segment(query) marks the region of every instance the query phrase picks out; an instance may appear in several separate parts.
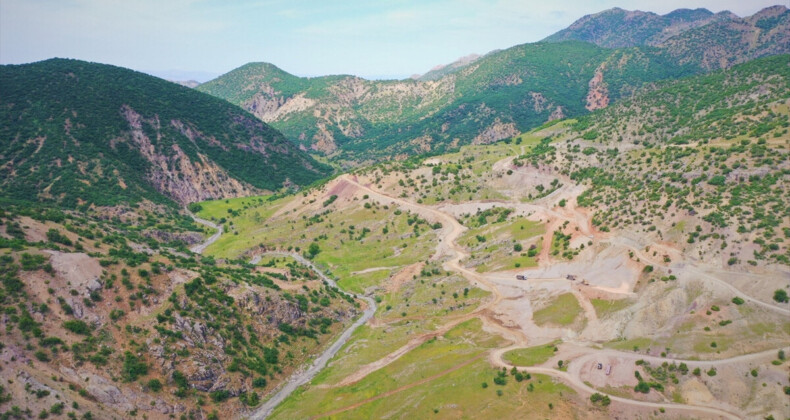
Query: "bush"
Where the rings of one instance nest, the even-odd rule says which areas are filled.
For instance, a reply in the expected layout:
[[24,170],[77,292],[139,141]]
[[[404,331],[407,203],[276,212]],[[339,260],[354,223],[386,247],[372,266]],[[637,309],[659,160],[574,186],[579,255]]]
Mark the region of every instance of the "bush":
[[739,297],[734,297],[731,302],[737,305],[741,305],[746,302],[743,299]]
[[34,353],[34,356],[40,361],[45,362],[49,362],[50,360],[49,356],[46,351],[42,350],[39,350]]
[[787,303],[789,300],[787,291],[783,289],[776,289],[774,293],[773,298],[776,302],[783,303]]
[[635,386],[634,391],[643,393],[647,394],[650,390],[650,385],[646,382],[640,380],[638,384]]
[[148,374],[148,367],[144,360],[142,360],[129,351],[126,351],[124,355],[124,359],[122,371],[123,380],[127,382],[135,381],[139,377]]
[[230,397],[230,392],[226,390],[218,390],[211,392],[209,395],[213,402],[222,402],[226,400]]
[[72,332],[77,334],[86,335],[86,336],[91,334],[91,328],[84,321],[78,320],[71,320],[63,322],[63,327]]
[[599,402],[601,406],[606,406],[610,405],[611,401],[609,397],[609,396],[598,393],[595,393],[591,395],[590,399],[593,404],[598,404]]
[[152,379],[148,381],[147,385],[150,390],[154,392],[159,392],[162,388],[162,383],[157,379]]

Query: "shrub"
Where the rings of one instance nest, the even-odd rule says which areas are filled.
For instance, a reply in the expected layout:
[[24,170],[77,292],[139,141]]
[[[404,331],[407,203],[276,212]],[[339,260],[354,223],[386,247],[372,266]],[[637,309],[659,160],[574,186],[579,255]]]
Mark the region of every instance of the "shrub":
[[734,297],[731,302],[737,305],[741,305],[746,302],[743,299],[739,297]]
[[148,372],[148,367],[144,360],[142,360],[129,351],[126,351],[124,355],[124,361],[123,363],[122,374],[124,381],[128,382],[135,381],[140,376],[146,375]]
[[230,397],[230,392],[226,390],[218,390],[211,392],[209,395],[211,399],[215,402],[222,402],[226,400]]
[[162,388],[162,383],[157,379],[152,379],[148,381],[147,385],[150,390],[154,392],[159,392]]
[[789,300],[787,291],[783,289],[776,289],[774,293],[773,298],[776,302],[783,303],[787,303]]
[[91,335],[91,328],[84,321],[78,320],[70,320],[63,323],[63,327],[72,332],[83,335]]

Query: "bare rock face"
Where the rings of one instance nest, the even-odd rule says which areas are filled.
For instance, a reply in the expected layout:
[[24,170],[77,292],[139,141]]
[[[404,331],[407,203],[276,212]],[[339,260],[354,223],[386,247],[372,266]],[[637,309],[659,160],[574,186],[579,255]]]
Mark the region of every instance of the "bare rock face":
[[79,291],[80,289],[90,291],[102,288],[98,280],[102,274],[102,268],[97,259],[91,257],[84,253],[67,253],[56,251],[47,251],[50,255],[50,262],[56,274],[56,277],[64,280],[64,286],[68,286]]
[[150,230],[142,232],[143,236],[155,239],[162,242],[182,241],[187,245],[193,245],[203,241],[203,236],[196,232],[172,232],[157,230]]
[[318,129],[316,133],[313,137],[313,142],[312,149],[326,154],[330,154],[337,150],[337,145],[335,142],[334,136],[324,123],[320,122],[316,124]]
[[492,143],[499,140],[515,136],[520,133],[519,132],[514,123],[503,123],[497,118],[493,124],[486,128],[474,139],[473,144],[485,144]]
[[589,88],[586,100],[586,104],[585,108],[590,111],[598,109],[605,108],[609,105],[609,95],[608,88],[604,80],[604,76],[605,64],[603,64],[597,68],[593,77],[588,84]]
[[[176,144],[160,148],[156,147],[143,129],[143,119],[141,115],[125,105],[120,112],[130,125],[132,141],[151,166],[146,177],[156,190],[183,204],[211,199],[235,197],[241,195],[251,195],[256,189],[229,176],[227,172],[205,156],[198,154],[199,161],[194,161]],[[194,142],[200,140],[216,145],[221,145],[217,140],[206,136],[189,126],[179,121],[170,121],[171,125]],[[145,121],[155,128],[158,135],[161,123],[157,120]]]
[[555,110],[549,115],[549,117],[547,121],[552,121],[562,119],[566,117],[565,113],[562,107],[561,106],[557,106]]

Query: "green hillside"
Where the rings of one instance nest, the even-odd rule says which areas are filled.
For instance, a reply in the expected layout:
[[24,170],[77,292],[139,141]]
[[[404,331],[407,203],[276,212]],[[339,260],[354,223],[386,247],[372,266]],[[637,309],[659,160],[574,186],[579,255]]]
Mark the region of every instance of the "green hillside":
[[329,169],[298,150],[278,132],[239,108],[205,94],[150,76],[123,68],[74,60],[52,59],[38,63],[0,67],[0,154],[2,158],[0,192],[6,198],[55,202],[68,207],[79,205],[110,205],[147,199],[158,202],[186,202],[240,195],[260,190],[275,190],[287,183],[304,185],[328,174]]
[[671,220],[700,226],[697,230],[679,231],[686,246],[721,250],[722,259],[729,265],[744,264],[756,265],[760,259],[790,265],[790,252],[784,242],[790,236],[788,182],[790,171],[790,153],[788,147],[790,120],[787,99],[790,95],[790,54],[755,60],[726,70],[682,80],[666,82],[641,91],[628,100],[580,119],[573,127],[575,133],[554,152],[543,155],[523,156],[524,162],[545,163],[562,162],[562,172],[578,183],[589,183],[591,188],[579,197],[579,205],[596,208],[594,223],[605,230],[629,226],[643,226],[646,230]]
[[699,69],[693,65],[679,66],[661,50],[647,48],[611,50],[576,41],[572,42],[525,44],[489,54],[436,80],[370,81],[351,76],[300,78],[289,74],[270,64],[260,63],[249,64],[199,86],[198,90],[223,98],[244,108],[283,132],[290,140],[333,157],[338,161],[356,163],[424,152],[438,153],[450,147],[471,143],[488,143],[540,125],[550,120],[586,113],[589,85],[598,70],[602,73],[603,95],[610,101],[628,94],[644,82],[694,73]]

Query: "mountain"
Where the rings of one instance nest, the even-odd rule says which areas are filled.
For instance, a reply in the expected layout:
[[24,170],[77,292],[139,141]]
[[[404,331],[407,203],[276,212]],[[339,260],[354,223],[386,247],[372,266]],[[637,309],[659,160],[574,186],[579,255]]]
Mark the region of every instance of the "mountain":
[[197,86],[201,83],[195,80],[170,80],[173,82],[182,86],[193,88],[197,87]]
[[726,11],[715,15],[707,9],[679,9],[665,15],[660,15],[650,12],[630,11],[619,8],[613,8],[598,13],[584,16],[568,27],[544,39],[547,42],[558,42],[570,40],[576,40],[593,43],[602,47],[613,48],[630,47],[644,45],[657,45],[666,38],[694,27],[704,25],[718,19],[726,19],[730,16],[735,17]]
[[412,79],[425,81],[438,79],[461,68],[465,67],[481,58],[481,56],[477,54],[470,54],[459,59],[447,65],[438,65],[434,67],[428,72],[422,75],[418,75],[412,76]]
[[491,53],[464,66],[460,66],[434,80],[371,81],[352,76],[332,76],[300,79],[269,63],[250,63],[195,88],[240,106],[284,133],[290,139],[303,147],[329,155],[338,161],[350,164],[427,152],[435,153],[462,144],[491,142],[559,118],[582,114],[627,94],[644,82],[689,74],[700,70],[692,64],[681,66],[661,51],[652,48],[612,50],[581,42],[525,44]]
[[746,18],[735,17],[714,21],[709,24],[690,29],[676,36],[666,39],[658,45],[681,63],[693,63],[707,69],[725,68],[753,59],[771,55],[790,53],[790,10],[783,6],[774,6],[762,10],[754,15]]
[[754,58],[790,52],[790,13],[783,6],[775,6],[743,19],[726,12],[714,14],[704,9],[680,9],[666,15],[613,9],[583,18],[567,29],[539,43],[519,45],[479,57],[471,56],[437,68],[416,79],[393,81],[372,81],[345,75],[309,78],[296,77],[270,63],[250,63],[197,87],[199,91],[222,98],[247,110],[279,130],[303,149],[321,153],[346,166],[423,153],[437,153],[471,143],[486,143],[504,138],[560,118],[583,115],[626,97],[646,82],[676,78],[728,67]]
[[285,185],[306,185],[329,173],[329,168],[315,161],[288,141],[278,132],[248,113],[224,101],[152,76],[113,66],[63,59],[52,59],[32,64],[0,66],[0,153],[2,157],[0,193],[8,198],[57,202],[68,207],[80,205],[109,205],[143,200],[184,204],[212,198],[225,198],[278,189]]
[[580,18],[569,27],[543,39],[547,42],[560,42],[568,40],[579,40],[610,48],[641,46],[655,46],[663,49],[682,63],[693,62],[707,70],[724,68],[759,57],[790,52],[790,11],[784,6],[778,5],[766,8],[749,17],[741,18],[729,12],[713,13],[705,9],[679,9],[665,15],[658,15],[650,12],[632,11],[615,8]]

